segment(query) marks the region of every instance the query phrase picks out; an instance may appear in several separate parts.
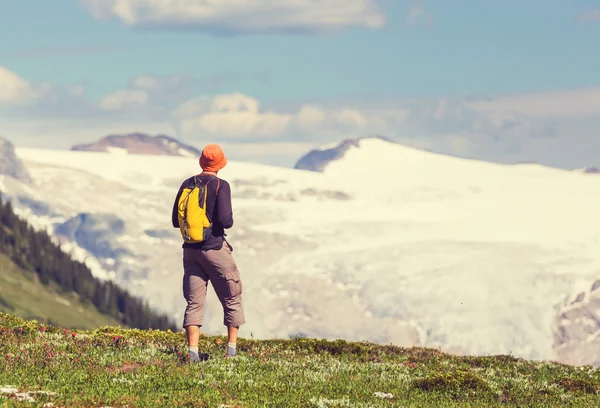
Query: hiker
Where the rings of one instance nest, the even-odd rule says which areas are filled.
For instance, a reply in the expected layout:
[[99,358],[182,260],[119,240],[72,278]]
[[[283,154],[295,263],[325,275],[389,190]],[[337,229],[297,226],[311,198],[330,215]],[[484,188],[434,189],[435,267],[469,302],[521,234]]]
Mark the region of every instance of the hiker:
[[183,294],[187,304],[185,311],[183,322],[187,337],[190,359],[193,362],[201,360],[198,347],[208,283],[210,281],[223,308],[224,316],[224,324],[228,330],[228,343],[226,357],[236,356],[236,346],[239,328],[245,321],[242,299],[242,283],[238,268],[232,254],[233,248],[226,239],[225,229],[233,227],[233,219],[230,186],[228,182],[218,177],[217,173],[227,165],[227,159],[219,145],[209,144],[203,149],[199,162],[203,172],[184,181],[179,189],[173,206],[172,219],[173,226],[180,229],[183,239]]

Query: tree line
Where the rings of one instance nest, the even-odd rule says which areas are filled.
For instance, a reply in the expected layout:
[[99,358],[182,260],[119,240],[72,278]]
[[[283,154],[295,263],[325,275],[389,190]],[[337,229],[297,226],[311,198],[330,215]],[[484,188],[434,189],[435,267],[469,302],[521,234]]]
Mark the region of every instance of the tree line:
[[64,291],[77,293],[82,301],[92,303],[99,312],[115,318],[124,325],[134,328],[147,329],[176,330],[176,324],[165,314],[157,313],[151,309],[147,302],[130,294],[124,289],[109,281],[103,281],[94,277],[90,269],[83,263],[74,260],[59,247],[45,231],[37,231],[24,220],[16,215],[10,200],[0,198],[0,253],[4,253],[17,265],[23,269],[35,271],[41,282],[45,285],[55,282]]

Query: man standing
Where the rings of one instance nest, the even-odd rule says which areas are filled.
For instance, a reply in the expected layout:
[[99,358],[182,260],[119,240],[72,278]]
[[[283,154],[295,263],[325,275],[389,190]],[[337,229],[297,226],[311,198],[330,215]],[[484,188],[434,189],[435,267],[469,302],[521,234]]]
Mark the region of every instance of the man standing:
[[210,224],[200,242],[184,242],[183,247],[183,294],[187,304],[182,325],[186,331],[191,361],[200,361],[198,347],[208,283],[210,281],[223,308],[224,316],[224,324],[228,329],[228,338],[227,357],[235,356],[239,327],[246,322],[242,302],[242,283],[238,268],[232,254],[233,248],[227,241],[225,231],[233,226],[233,219],[230,186],[228,182],[217,177],[217,172],[225,167],[228,161],[219,145],[209,144],[203,149],[199,162],[203,171],[199,174],[189,178],[183,182],[177,194],[173,208],[172,217],[173,227],[181,229],[183,234],[185,228],[180,227],[182,208],[182,193],[196,186],[201,186],[206,192],[205,201],[201,200],[200,207],[205,206],[205,212]]

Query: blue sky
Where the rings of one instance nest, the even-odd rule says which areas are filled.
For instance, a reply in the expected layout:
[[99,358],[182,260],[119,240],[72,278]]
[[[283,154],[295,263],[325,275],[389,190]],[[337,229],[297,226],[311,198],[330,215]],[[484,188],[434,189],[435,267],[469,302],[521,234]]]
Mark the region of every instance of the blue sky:
[[[600,109],[600,3],[588,0],[473,1],[414,0],[251,0],[223,0],[224,7],[203,5],[205,1],[139,0],[137,8],[129,7],[135,0],[21,0],[17,1],[0,0],[0,68],[0,94],[5,88],[5,97],[0,96],[0,131],[20,145],[68,148],[72,143],[98,139],[106,132],[146,131],[172,133],[186,141],[202,144],[209,138],[248,153],[244,159],[288,165],[305,149],[345,138],[382,133],[407,143],[458,155],[505,161],[538,161],[562,167],[590,165],[600,149],[575,153],[567,159],[560,159],[559,152],[545,153],[549,142],[562,147],[561,135],[577,130],[580,143],[590,143],[598,132]],[[549,99],[570,107],[569,115],[547,105]],[[589,108],[598,101],[598,109]]]

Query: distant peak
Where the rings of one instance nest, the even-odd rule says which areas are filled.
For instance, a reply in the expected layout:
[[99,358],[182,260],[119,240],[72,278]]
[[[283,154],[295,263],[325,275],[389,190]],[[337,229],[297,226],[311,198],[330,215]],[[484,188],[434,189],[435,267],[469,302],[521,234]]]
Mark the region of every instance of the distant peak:
[[125,154],[137,154],[160,155],[191,157],[199,157],[201,153],[199,149],[183,143],[172,137],[164,135],[158,135],[154,136],[142,133],[131,133],[123,135],[109,135],[94,143],[76,145],[71,148],[72,151],[83,151],[106,152]]
[[5,175],[24,182],[30,183],[32,180],[28,172],[21,161],[16,154],[14,145],[8,140],[0,136],[0,175]]
[[583,167],[585,168],[577,169],[576,170],[576,171],[587,174],[600,174],[600,169],[599,169],[596,167]]
[[323,172],[326,166],[333,161],[343,158],[346,152],[352,147],[360,147],[361,142],[371,140],[378,140],[396,144],[398,143],[381,135],[375,135],[373,136],[368,136],[351,139],[346,139],[335,145],[330,145],[312,150],[301,158],[294,167],[296,169],[313,171],[318,172]]

